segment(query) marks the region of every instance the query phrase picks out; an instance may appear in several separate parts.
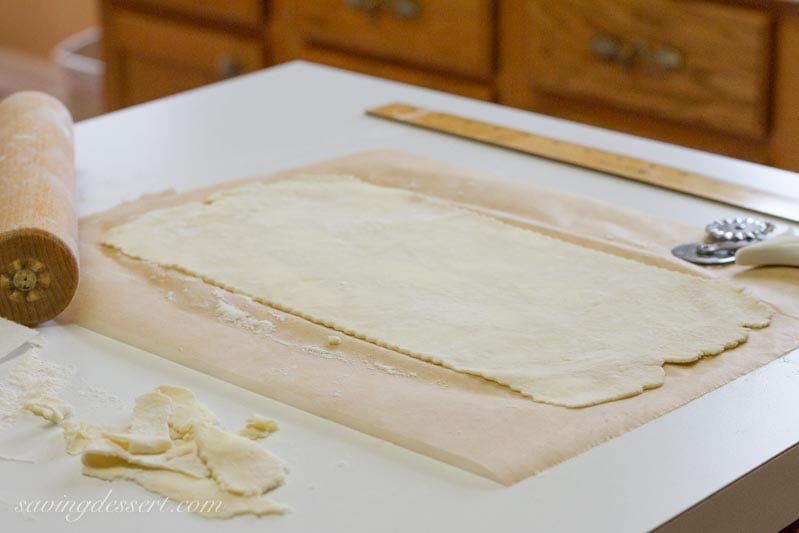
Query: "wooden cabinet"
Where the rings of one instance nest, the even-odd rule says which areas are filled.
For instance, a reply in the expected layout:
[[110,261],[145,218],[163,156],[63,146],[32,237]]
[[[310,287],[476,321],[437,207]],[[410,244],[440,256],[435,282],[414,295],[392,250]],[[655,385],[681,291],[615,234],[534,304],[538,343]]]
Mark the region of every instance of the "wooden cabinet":
[[234,24],[255,29],[259,28],[264,19],[264,2],[260,0],[137,0],[129,4],[164,14],[172,14],[183,17],[194,17],[199,20],[213,21],[224,24]]
[[103,0],[108,102],[113,110],[291,59],[304,59],[368,74],[504,104],[732,156],[799,170],[799,121],[793,119],[799,106],[799,67],[794,66],[799,44],[799,8],[791,0],[424,0]]
[[244,37],[237,34],[162,18],[155,14],[127,9],[115,9],[104,12],[107,104],[113,109],[129,106],[194,88],[237,75],[262,68],[266,65],[262,43],[256,37]]
[[[310,2],[282,0],[283,26],[291,28],[290,34],[282,38],[290,42],[289,49],[276,56],[279,60],[302,59],[375,76],[484,100],[495,101],[494,83],[496,47],[495,2],[491,0],[322,0]],[[285,47],[286,42],[276,44]]]
[[529,29],[527,41],[523,44],[529,51],[529,81],[536,91],[591,101],[746,138],[761,139],[767,134],[767,96],[771,41],[770,14],[758,10],[696,2],[684,3],[676,10],[673,0],[566,0],[531,0],[524,16]]
[[342,50],[377,59],[402,63],[462,77],[487,81],[493,77],[494,41],[494,13],[492,0],[405,0],[401,2],[371,2],[382,7],[368,8],[369,2],[344,2],[340,0],[316,0],[297,3],[297,27],[302,38],[308,44]]
[[352,71],[420,86],[482,100],[494,101],[494,90],[492,84],[450,76],[432,71],[411,68],[400,65],[317,47],[304,47],[297,53],[296,58],[323,64]]

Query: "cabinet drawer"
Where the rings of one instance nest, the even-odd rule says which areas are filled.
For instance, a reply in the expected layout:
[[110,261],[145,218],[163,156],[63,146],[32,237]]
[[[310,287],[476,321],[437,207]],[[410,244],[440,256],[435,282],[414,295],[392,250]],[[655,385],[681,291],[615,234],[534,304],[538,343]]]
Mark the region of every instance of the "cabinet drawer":
[[387,59],[479,79],[489,79],[493,69],[494,13],[492,0],[317,0],[297,2],[297,22],[302,38],[310,44],[350,51],[380,59]]
[[383,78],[482,100],[494,101],[494,90],[489,84],[438,74],[433,72],[400,66],[380,61],[373,60],[313,47],[305,47],[297,56],[302,59],[364,74]]
[[107,84],[109,103],[113,109],[172,94],[264,67],[264,56],[261,44],[257,39],[241,37],[221,31],[207,29],[126,10],[117,10],[106,19],[105,48],[107,59]]
[[[135,5],[147,7],[177,14],[182,14],[202,18],[211,22],[220,21],[252,27],[257,27],[263,19],[262,0],[135,0]],[[123,4],[132,0],[121,0]]]
[[771,26],[768,14],[757,10],[710,3],[661,0],[528,0],[529,44],[532,48],[530,72],[532,85],[541,92],[596,101],[642,113],[656,115],[688,124],[700,125],[722,132],[749,138],[763,138],[767,133],[768,76],[770,68]]

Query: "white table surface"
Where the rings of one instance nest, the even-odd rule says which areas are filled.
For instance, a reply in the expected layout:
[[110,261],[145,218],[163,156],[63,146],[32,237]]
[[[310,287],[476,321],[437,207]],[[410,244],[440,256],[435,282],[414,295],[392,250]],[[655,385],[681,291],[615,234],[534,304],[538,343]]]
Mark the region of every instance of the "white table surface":
[[[237,426],[254,411],[277,418],[282,428],[265,443],[293,466],[288,483],[271,494],[296,509],[289,516],[260,519],[240,517],[223,524],[180,513],[90,514],[71,524],[59,513],[23,514],[12,510],[20,499],[100,499],[113,487],[113,498],[148,498],[152,496],[129,482],[108,483],[81,476],[79,460],[54,451],[50,461],[28,464],[0,461],[0,521],[3,531],[53,531],[55,527],[88,531],[190,530],[199,532],[224,530],[290,532],[340,531],[355,532],[398,531],[640,531],[659,526],[799,442],[799,350],[687,405],[514,486],[506,487],[241,389],[78,327],[49,324],[41,329],[50,344],[44,357],[76,366],[80,382],[117,394],[128,413],[134,396],[166,382],[190,387],[231,427]],[[700,226],[738,210],[608,176],[364,116],[364,109],[392,101],[401,101],[537,132],[761,187],[799,183],[799,176],[788,172],[498,106],[300,62],[296,62],[87,121],[76,125],[76,162],[79,182],[78,209],[83,216],[164,188],[189,189],[374,148],[398,148],[521,181],[568,191]],[[64,396],[75,405],[77,419],[122,420],[118,406],[100,404],[70,388]],[[21,442],[44,439],[57,450],[60,429],[38,429],[13,435]]]

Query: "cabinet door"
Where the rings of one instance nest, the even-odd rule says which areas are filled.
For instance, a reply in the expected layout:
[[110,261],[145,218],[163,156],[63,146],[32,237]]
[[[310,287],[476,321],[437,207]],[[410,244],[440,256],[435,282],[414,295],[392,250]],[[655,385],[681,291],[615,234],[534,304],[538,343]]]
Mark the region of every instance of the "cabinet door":
[[259,40],[188,24],[170,19],[148,15],[129,10],[110,8],[105,14],[106,91],[108,109],[117,109],[180,92],[261,68],[265,65],[264,50]]

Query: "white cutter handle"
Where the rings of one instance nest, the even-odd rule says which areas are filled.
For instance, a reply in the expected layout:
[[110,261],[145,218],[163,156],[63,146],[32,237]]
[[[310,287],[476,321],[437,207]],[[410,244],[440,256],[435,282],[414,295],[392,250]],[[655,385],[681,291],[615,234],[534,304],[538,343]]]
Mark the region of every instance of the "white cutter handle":
[[737,251],[735,258],[736,264],[749,266],[764,265],[775,265],[799,267],[799,236],[795,234],[791,229],[784,234],[759,243],[746,246]]

